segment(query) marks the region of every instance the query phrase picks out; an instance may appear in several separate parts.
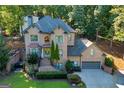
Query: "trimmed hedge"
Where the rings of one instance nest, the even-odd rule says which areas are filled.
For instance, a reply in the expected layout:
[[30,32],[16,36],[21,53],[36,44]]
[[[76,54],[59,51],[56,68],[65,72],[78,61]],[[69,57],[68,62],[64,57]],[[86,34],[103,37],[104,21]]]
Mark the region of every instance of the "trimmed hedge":
[[66,79],[67,77],[67,73],[59,71],[45,71],[43,72],[37,72],[36,74],[36,78],[39,79]]

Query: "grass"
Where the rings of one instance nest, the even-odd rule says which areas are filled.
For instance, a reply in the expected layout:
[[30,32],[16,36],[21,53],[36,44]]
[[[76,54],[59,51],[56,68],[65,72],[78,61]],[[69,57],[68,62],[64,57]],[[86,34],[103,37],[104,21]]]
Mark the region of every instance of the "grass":
[[17,72],[15,73],[14,73],[9,76],[8,76],[5,78],[1,80],[0,79],[0,84],[6,84],[13,88],[68,88],[71,86],[67,83],[69,82],[63,81],[59,80],[61,81],[53,81],[55,80],[47,81],[39,81],[31,80],[27,79],[25,75],[23,75],[25,74],[21,72]]

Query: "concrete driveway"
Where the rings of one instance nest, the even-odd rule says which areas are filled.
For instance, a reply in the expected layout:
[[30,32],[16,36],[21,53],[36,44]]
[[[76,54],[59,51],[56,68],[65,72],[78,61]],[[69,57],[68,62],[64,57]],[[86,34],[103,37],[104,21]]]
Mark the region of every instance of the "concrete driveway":
[[117,70],[119,71],[115,71],[114,77],[116,84],[119,88],[124,88],[124,70]]
[[89,88],[117,88],[116,84],[114,80],[114,77],[111,75],[105,72],[100,69],[82,69],[82,71],[75,74],[78,74],[82,79],[82,81],[84,81],[88,89]]

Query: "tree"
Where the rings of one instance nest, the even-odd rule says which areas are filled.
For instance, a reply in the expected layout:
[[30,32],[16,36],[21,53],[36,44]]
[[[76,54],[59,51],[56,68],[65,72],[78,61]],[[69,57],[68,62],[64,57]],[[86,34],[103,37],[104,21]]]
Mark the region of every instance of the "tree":
[[65,68],[68,73],[72,73],[73,71],[73,65],[72,61],[68,60],[67,61],[65,65]]
[[10,34],[14,33],[12,32],[17,32],[19,29],[19,25],[20,25],[22,20],[20,18],[21,15],[19,15],[23,12],[21,12],[21,8],[18,6],[1,6],[0,9],[1,14],[0,15],[1,21],[0,19],[1,23],[0,25],[2,28],[3,29]]
[[55,47],[54,41],[52,41],[51,47],[51,51],[50,55],[51,53],[50,58],[52,62],[52,65],[54,61],[56,61],[60,60],[59,51],[58,45],[57,43]]
[[38,64],[39,60],[39,58],[37,54],[31,54],[28,56],[28,60],[27,61],[29,65],[28,70],[28,74],[32,76],[33,77],[34,77],[35,71],[39,70],[38,69],[38,66],[36,69],[36,64]]
[[[72,17],[72,19],[74,23],[73,28],[78,29],[79,29],[80,34],[83,34],[83,36],[87,36],[87,37],[91,38],[95,37],[95,33],[96,29],[95,30],[94,12],[96,6],[83,6],[79,5],[81,6],[73,6],[73,8],[72,13],[68,16]],[[92,33],[92,37],[91,35]]]
[[85,13],[84,15],[85,10],[85,6],[80,6],[82,5],[78,6],[73,6],[73,9],[70,15],[70,17],[73,17],[70,19],[74,20],[74,26],[73,26],[76,30],[76,28],[80,29],[80,31],[82,34],[85,30]]
[[97,6],[95,10],[96,13],[95,16],[96,21],[95,19],[96,23],[96,28],[100,29],[99,30],[99,35],[104,36],[102,37],[112,38],[108,35],[110,35],[110,30],[109,29],[111,28],[112,24],[111,24],[113,19],[112,19],[110,11],[112,7],[113,6],[109,6],[101,5],[99,6]]
[[3,39],[3,37],[0,33],[0,71],[4,71],[2,70],[6,69],[6,66],[9,60],[9,50],[5,45],[5,43]]
[[24,16],[29,15],[33,15],[33,12],[35,7],[33,6],[0,6],[0,28],[1,26],[3,30],[7,32],[11,35],[14,33],[19,33],[19,28],[23,23],[24,20],[23,19]]
[[59,44],[56,44],[55,53],[55,59],[56,61],[60,60],[59,50],[58,45]]
[[54,41],[52,39],[51,50],[50,57],[51,61],[54,61],[55,57],[55,48]]
[[113,23],[114,33],[114,40],[120,41],[123,42],[124,40],[124,6],[113,6],[112,10],[111,11],[111,12],[114,17]]
[[38,62],[38,58],[37,54],[30,54],[28,58],[28,63],[32,65],[39,63]]

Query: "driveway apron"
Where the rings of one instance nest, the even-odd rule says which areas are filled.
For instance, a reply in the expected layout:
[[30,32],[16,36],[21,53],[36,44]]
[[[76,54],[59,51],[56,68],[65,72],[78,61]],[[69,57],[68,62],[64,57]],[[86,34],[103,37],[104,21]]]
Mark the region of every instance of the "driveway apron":
[[75,74],[77,74],[81,77],[82,81],[84,81],[88,89],[89,88],[117,88],[116,83],[114,79],[113,75],[111,75],[105,72],[100,69],[82,69],[82,71],[77,73]]

